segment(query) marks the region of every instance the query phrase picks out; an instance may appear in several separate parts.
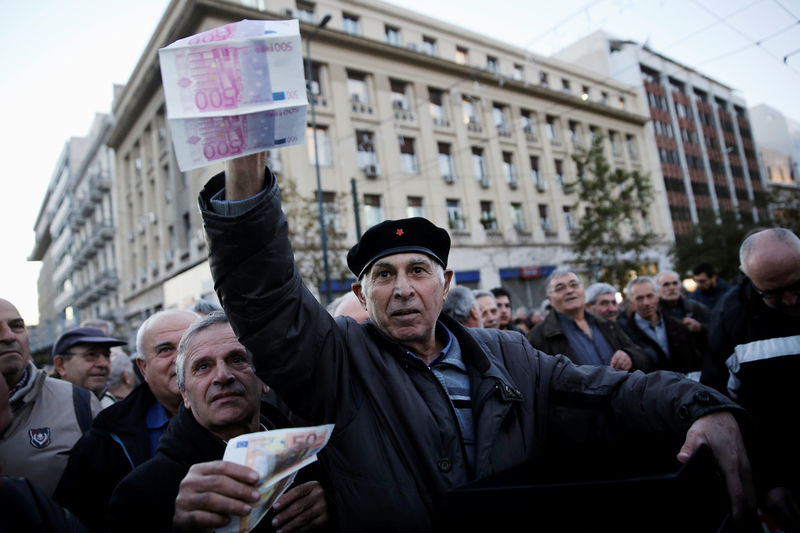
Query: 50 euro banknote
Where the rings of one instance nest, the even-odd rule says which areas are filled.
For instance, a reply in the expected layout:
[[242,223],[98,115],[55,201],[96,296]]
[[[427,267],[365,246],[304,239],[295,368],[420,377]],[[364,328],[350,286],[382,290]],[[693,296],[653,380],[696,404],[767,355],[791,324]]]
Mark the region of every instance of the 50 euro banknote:
[[333,430],[334,424],[320,426],[282,429],[242,435],[228,441],[223,459],[245,465],[255,470],[259,475],[258,490],[261,496],[257,504],[248,516],[242,517],[231,516],[231,521],[224,527],[216,529],[217,533],[245,533],[254,528],[269,510],[277,499],[284,493],[293,482],[298,470],[315,461],[317,453],[326,445]]
[[[289,132],[286,125],[296,126],[297,121],[283,120],[277,126],[281,133],[276,136],[265,130],[263,135],[252,130],[260,124],[267,128],[273,127],[275,121],[262,119],[281,116],[280,111],[291,110],[304,116],[307,102],[298,20],[264,21],[243,20],[206,31],[177,41],[158,51],[167,111],[179,165],[184,171],[218,161],[278,146],[304,142],[304,123]],[[245,124],[246,128],[231,132],[227,128]],[[219,139],[208,140],[211,130]],[[237,121],[232,117],[248,117]],[[201,120],[210,118],[223,120]]]

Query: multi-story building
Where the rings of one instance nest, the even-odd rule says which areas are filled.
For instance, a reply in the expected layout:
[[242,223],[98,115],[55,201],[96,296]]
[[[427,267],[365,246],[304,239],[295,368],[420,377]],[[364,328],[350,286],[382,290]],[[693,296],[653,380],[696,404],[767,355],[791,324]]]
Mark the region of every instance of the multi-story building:
[[43,262],[38,281],[40,320],[36,347],[44,349],[64,330],[78,325],[81,321],[92,318],[103,318],[120,325],[122,320],[116,271],[117,265],[112,193],[113,157],[105,142],[111,127],[111,116],[97,113],[86,137],[72,137],[65,145],[48,188],[35,224],[36,240],[30,259]]
[[798,165],[800,161],[800,124],[786,118],[780,111],[764,104],[750,107],[750,114],[762,166],[762,170],[767,179],[770,189],[773,193],[772,212],[776,223],[800,229],[800,175]]
[[760,201],[766,184],[761,173],[745,101],[729,87],[638,43],[617,39],[601,30],[580,40],[555,54],[560,59],[591,69],[606,78],[636,86],[642,111],[650,116],[646,143],[648,150],[660,164],[658,172],[666,190],[672,224],[676,237],[686,234],[700,217],[717,215],[724,210],[735,211],[746,220],[758,222],[768,219],[766,204]]
[[[351,0],[300,1],[232,2],[220,0],[173,0],[127,84],[112,105],[116,123],[108,142],[116,153],[118,226],[122,301],[132,325],[160,307],[182,305],[212,291],[196,197],[203,184],[221,165],[181,173],[173,153],[158,65],[157,49],[185,36],[242,19],[298,18],[304,39],[313,32],[310,91],[313,100],[322,195],[326,212],[344,213],[334,222],[349,246],[357,240],[355,209],[339,199],[354,190],[361,229],[385,219],[422,215],[451,230],[454,245],[449,259],[458,284],[487,288],[502,284],[513,291],[515,305],[539,304],[544,295],[541,277],[556,265],[571,261],[570,233],[578,217],[575,193],[565,194],[563,184],[576,178],[571,155],[600,131],[608,138],[606,155],[613,166],[646,172],[654,167],[644,143],[646,116],[640,112],[639,95],[630,87],[556,60],[534,56],[520,49],[389,4]],[[269,164],[280,180],[293,179],[302,195],[313,195],[316,190],[314,132],[309,121],[306,144],[271,152]],[[658,203],[649,214],[648,225],[666,241],[671,238],[665,204]],[[663,255],[654,249],[649,261],[658,262]],[[324,28],[317,27],[325,15],[332,16]]]

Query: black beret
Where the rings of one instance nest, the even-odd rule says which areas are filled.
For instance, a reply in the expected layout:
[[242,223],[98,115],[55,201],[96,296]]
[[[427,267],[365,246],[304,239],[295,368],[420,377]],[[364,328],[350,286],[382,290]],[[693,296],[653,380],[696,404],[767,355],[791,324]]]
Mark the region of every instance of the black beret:
[[363,274],[376,260],[396,253],[419,252],[424,253],[446,268],[451,241],[448,232],[444,229],[436,226],[427,219],[420,217],[395,220],[387,220],[371,227],[363,235],[358,243],[351,248],[347,256],[348,266],[359,280]]

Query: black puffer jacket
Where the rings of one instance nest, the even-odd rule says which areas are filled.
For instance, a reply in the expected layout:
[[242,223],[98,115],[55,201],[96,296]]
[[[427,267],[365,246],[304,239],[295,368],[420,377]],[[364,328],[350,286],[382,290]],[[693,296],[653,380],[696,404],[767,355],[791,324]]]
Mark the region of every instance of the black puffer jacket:
[[[224,187],[224,175],[215,176],[199,196],[209,247],[211,268],[219,298],[241,342],[253,353],[257,374],[280,394],[291,410],[313,424],[336,423],[333,435],[320,457],[331,471],[341,531],[431,531],[448,490],[469,481],[457,419],[445,390],[428,367],[368,322],[360,324],[346,318],[333,319],[303,284],[296,269],[275,179],[266,175],[267,190],[259,196],[256,205],[240,216],[230,217],[212,212],[210,198]],[[496,330],[467,329],[442,314],[440,321],[456,336],[469,374],[476,440],[476,477],[481,478],[535,460],[565,458],[564,465],[598,460],[591,453],[606,454],[604,461],[623,449],[653,449],[659,444],[668,445],[670,459],[677,452],[686,430],[696,418],[711,411],[737,408],[721,395],[672,373],[617,372],[606,367],[575,366],[566,358],[546,355],[533,349],[521,334]]]
[[149,459],[151,455],[146,416],[150,407],[156,400],[146,383],[142,383],[124,399],[101,411],[94,420],[92,427],[73,447],[64,473],[54,494],[54,500],[73,512],[92,531],[105,531],[105,509],[117,484],[137,466]]

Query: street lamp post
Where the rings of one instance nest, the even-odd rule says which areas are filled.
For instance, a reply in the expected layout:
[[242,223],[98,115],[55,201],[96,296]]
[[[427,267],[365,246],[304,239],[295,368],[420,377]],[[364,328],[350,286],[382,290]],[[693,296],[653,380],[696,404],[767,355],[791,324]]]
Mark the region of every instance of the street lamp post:
[[321,243],[323,255],[325,282],[325,289],[326,305],[332,301],[330,272],[328,259],[327,236],[324,217],[323,198],[321,183],[317,136],[317,129],[315,111],[315,97],[312,93],[311,89],[312,77],[312,67],[310,47],[312,39],[317,35],[318,31],[324,27],[332,19],[330,14],[324,16],[312,33],[306,38],[306,54],[307,86],[311,109],[312,130],[314,143],[315,166],[317,187],[317,196],[319,223],[321,235]]

